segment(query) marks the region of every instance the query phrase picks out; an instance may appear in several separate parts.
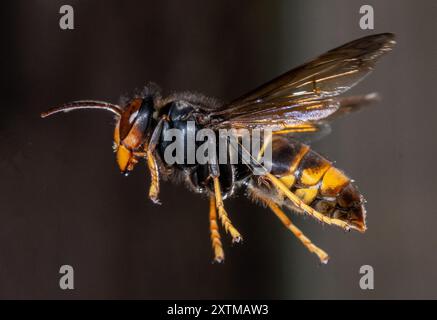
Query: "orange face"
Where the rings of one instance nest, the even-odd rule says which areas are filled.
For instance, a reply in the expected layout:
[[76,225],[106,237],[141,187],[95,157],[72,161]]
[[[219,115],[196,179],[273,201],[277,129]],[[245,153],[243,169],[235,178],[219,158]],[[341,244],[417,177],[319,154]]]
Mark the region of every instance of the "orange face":
[[114,136],[114,150],[116,153],[116,159],[121,172],[126,175],[127,175],[129,171],[132,171],[136,161],[135,157],[133,156],[133,152],[120,143],[119,121],[115,127]]

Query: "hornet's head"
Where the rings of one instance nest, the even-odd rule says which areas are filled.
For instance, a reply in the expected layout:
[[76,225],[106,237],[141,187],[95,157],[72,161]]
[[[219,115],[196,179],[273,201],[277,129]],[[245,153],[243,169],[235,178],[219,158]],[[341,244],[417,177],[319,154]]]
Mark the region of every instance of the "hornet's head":
[[116,124],[114,134],[114,150],[116,153],[116,159],[119,167],[122,174],[127,175],[134,167],[140,157],[144,156],[145,152],[145,146],[152,131],[153,114],[155,110],[154,105],[154,96],[150,94],[146,94],[129,100],[121,107],[117,105],[99,101],[85,100],[68,103],[61,106],[53,108],[41,114],[43,118],[59,112],[67,112],[80,109],[98,109],[110,111],[116,115]]
[[137,157],[145,154],[145,145],[147,138],[150,138],[154,110],[153,96],[147,96],[143,98],[135,98],[129,101],[119,119],[116,125],[114,133],[114,150],[116,153],[117,162],[122,173],[126,175],[133,170],[134,166],[138,162]]

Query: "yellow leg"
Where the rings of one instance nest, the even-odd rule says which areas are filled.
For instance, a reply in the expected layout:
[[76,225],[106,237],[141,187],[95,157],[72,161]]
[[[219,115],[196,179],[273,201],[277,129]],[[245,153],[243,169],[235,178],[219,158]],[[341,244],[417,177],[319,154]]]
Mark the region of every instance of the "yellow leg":
[[257,161],[260,161],[268,145],[272,143],[272,141],[273,133],[269,135],[267,140],[264,141],[260,151],[257,157]]
[[220,233],[219,233],[217,221],[217,215],[216,202],[214,196],[210,195],[210,231],[211,235],[212,247],[214,251],[214,261],[220,263],[224,261],[224,253],[221,241]]
[[318,130],[318,129],[315,125],[309,124],[304,124],[300,125],[295,125],[287,127],[287,126],[280,130],[272,132],[272,135],[281,135],[291,133],[313,132],[314,132]]
[[155,203],[159,204],[160,202],[158,197],[160,188],[159,183],[159,172],[155,157],[151,151],[147,151],[147,162],[148,166],[151,176],[151,185],[149,191],[149,198]]
[[214,185],[214,189],[216,206],[218,210],[218,215],[225,230],[231,234],[232,238],[233,243],[239,242],[242,240],[242,236],[240,234],[234,227],[232,224],[224,207],[221,191],[220,185],[218,176],[213,178]]
[[280,208],[275,204],[270,201],[267,201],[267,204],[270,208],[282,222],[286,228],[290,230],[303,244],[309,251],[317,255],[321,262],[325,264],[328,262],[329,257],[327,253],[312,243],[310,239],[309,239],[297,228]]
[[272,182],[275,187],[286,196],[289,200],[293,202],[293,204],[318,220],[325,223],[329,225],[333,224],[338,226],[346,230],[350,229],[349,225],[345,222],[341,220],[333,218],[330,218],[322,214],[303,202],[299,197],[292,192],[277,178],[273,174],[268,173],[264,176]]

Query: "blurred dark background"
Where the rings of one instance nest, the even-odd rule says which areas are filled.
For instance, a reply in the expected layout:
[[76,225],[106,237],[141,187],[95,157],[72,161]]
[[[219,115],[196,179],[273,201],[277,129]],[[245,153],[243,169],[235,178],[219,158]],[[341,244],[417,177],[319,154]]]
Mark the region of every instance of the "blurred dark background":
[[[393,298],[437,298],[437,210],[434,203],[436,193],[436,104],[433,94],[437,78],[436,5],[435,1],[200,1],[34,1],[2,2],[2,84],[0,130],[0,298],[278,298],[368,299]],[[155,81],[168,93],[179,90],[193,90],[228,101],[294,66],[355,38],[378,32],[396,32],[398,44],[393,53],[383,59],[374,72],[351,93],[380,92],[384,100],[369,110],[337,122],[331,135],[313,146],[353,177],[368,201],[368,233],[348,233],[296,216],[294,222],[316,243],[330,253],[331,261],[324,267],[285,230],[273,214],[242,197],[227,201],[228,211],[245,238],[243,245],[233,246],[224,234],[226,261],[223,265],[212,264],[208,224],[208,201],[178,185],[162,184],[161,206],[154,206],[147,198],[149,179],[145,166],[139,165],[129,179],[119,175],[112,150],[113,119],[109,114],[96,111],[78,112],[42,120],[38,114],[51,106],[72,100],[89,98],[117,102],[120,95],[141,87],[147,81]],[[58,287],[60,265],[71,264],[75,271],[75,290],[62,292]],[[359,7],[364,4],[371,4],[375,11],[375,30],[365,32],[359,28]],[[75,29],[64,31],[59,28],[59,7],[64,4],[71,4],[75,11]],[[375,290],[362,291],[359,286],[359,267],[370,264],[375,269]]]

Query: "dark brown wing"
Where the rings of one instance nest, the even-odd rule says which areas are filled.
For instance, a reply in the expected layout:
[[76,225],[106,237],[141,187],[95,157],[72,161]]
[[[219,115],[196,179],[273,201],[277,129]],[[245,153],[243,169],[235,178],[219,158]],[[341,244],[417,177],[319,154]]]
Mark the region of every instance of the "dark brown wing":
[[386,33],[361,38],[327,52],[316,59],[284,74],[227,105],[215,111],[211,115],[215,120],[212,125],[217,128],[255,128],[259,127],[280,130],[309,122],[315,122],[330,117],[341,107],[341,101],[335,97],[350,89],[372,71],[377,60],[384,54],[390,51],[395,43],[393,34]]

